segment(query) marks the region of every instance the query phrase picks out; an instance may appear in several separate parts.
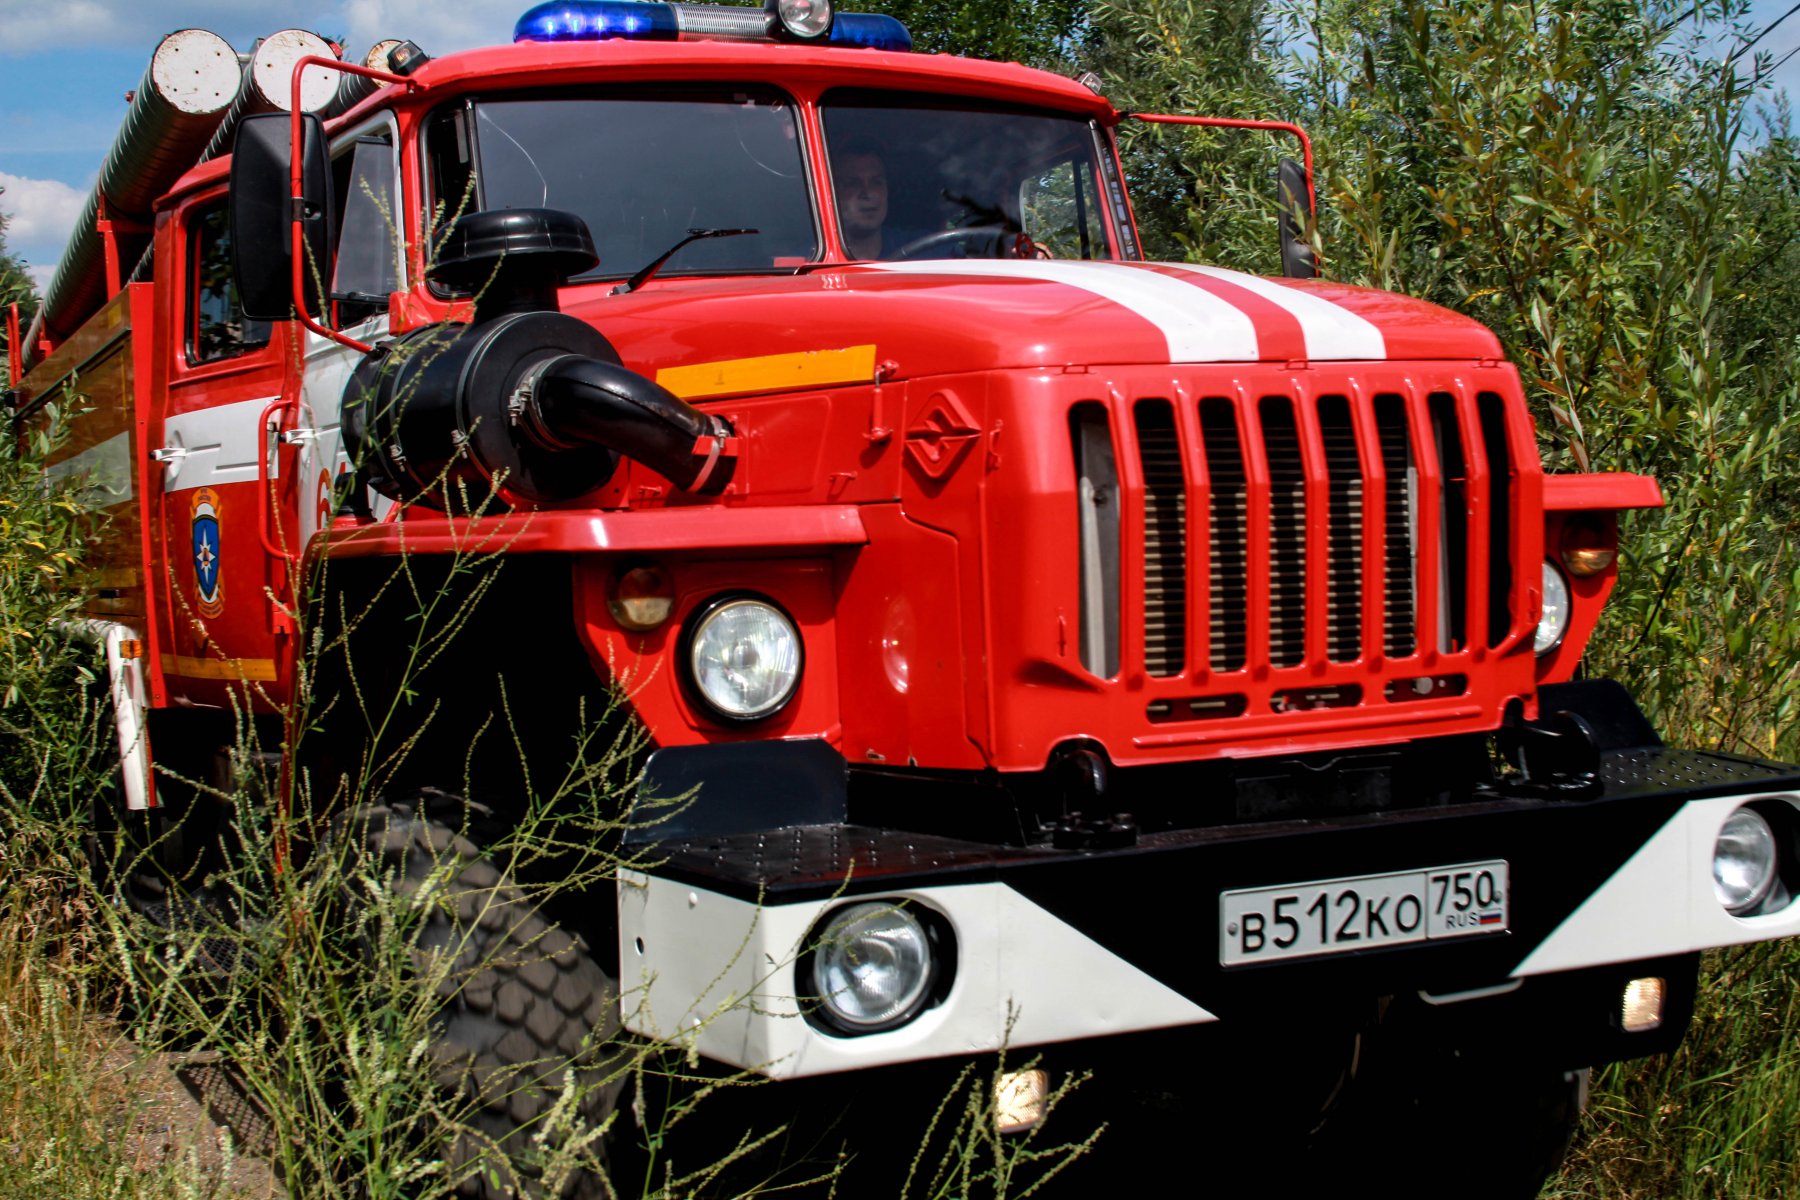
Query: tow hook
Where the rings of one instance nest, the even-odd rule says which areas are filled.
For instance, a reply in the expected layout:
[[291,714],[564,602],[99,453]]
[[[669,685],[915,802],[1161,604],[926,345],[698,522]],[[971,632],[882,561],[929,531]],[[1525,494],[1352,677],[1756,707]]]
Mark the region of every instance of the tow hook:
[[1582,799],[1602,791],[1600,747],[1595,732],[1587,720],[1573,711],[1561,710],[1535,723],[1521,720],[1515,708],[1497,734],[1499,752],[1518,772],[1502,781],[1502,787],[1510,793],[1552,799]]
[[1052,829],[1051,840],[1054,848],[1068,850],[1090,850],[1117,849],[1135,845],[1138,839],[1139,828],[1132,814],[1121,813],[1099,818],[1088,818],[1078,811],[1059,818]]

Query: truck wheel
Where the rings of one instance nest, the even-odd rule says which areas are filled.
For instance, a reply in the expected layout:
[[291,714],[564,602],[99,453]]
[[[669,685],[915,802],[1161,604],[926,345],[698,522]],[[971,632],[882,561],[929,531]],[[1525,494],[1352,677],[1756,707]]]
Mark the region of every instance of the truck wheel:
[[[550,922],[470,840],[411,804],[396,803],[360,811],[338,822],[403,896],[430,887],[435,893],[409,952],[421,970],[438,954],[454,954],[452,968],[438,988],[444,1004],[435,1019],[432,1052],[435,1084],[467,1105],[467,1115],[447,1151],[455,1175],[467,1174],[456,1193],[471,1200],[553,1195],[532,1160],[547,1117],[562,1096],[568,1071],[580,1089],[578,1115],[587,1130],[601,1124],[616,1108],[625,1075],[609,1053],[619,1030],[617,985],[588,954],[585,944]],[[556,1196],[585,1198],[611,1195],[604,1182],[590,1171],[578,1171],[553,1192]]]

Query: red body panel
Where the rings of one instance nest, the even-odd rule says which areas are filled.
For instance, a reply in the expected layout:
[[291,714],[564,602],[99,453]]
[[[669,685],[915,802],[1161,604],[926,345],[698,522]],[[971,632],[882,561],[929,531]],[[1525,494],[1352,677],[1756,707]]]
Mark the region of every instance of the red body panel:
[[1658,482],[1651,477],[1619,473],[1594,473],[1579,475],[1550,475],[1545,477],[1545,510],[1551,512],[1612,511],[1663,507],[1664,499]]
[[637,553],[732,550],[748,546],[776,550],[862,544],[867,541],[861,509],[848,505],[747,508],[674,508],[632,513],[563,510],[514,514],[472,521],[419,519],[367,525],[346,524],[328,535],[327,552],[334,558],[393,556],[404,554],[486,553],[504,548],[508,553]]
[[[673,554],[657,557],[674,582],[676,600],[673,619],[648,634],[622,630],[607,609],[607,581],[615,563],[597,555],[579,560],[573,580],[580,631],[596,673],[622,690],[637,715],[660,745],[792,737],[817,738],[838,746],[841,736],[834,618],[836,610],[833,566],[829,558],[752,557],[742,551],[732,558],[704,558]],[[778,714],[750,725],[729,726],[712,719],[687,695],[678,663],[683,625],[698,607],[724,593],[748,593],[775,602],[794,620],[805,646],[805,669],[795,698]]]

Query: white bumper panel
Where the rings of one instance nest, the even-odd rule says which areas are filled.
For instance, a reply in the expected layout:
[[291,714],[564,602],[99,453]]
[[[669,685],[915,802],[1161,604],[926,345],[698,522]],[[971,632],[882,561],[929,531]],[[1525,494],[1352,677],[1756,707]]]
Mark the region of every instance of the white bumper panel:
[[943,1002],[900,1030],[844,1038],[821,1032],[800,1015],[794,969],[808,933],[822,914],[843,901],[827,900],[764,907],[658,877],[627,873],[619,884],[622,1009],[626,1027],[638,1035],[690,1045],[704,1056],[780,1079],[1214,1020],[1210,1014],[1002,883],[986,883],[899,890],[875,898],[903,898],[928,906],[947,918],[957,941],[957,973]]
[[1800,900],[1773,914],[1741,918],[1730,915],[1715,899],[1711,869],[1714,845],[1723,823],[1736,808],[1751,800],[1778,800],[1800,809],[1800,795],[1747,794],[1688,802],[1621,867],[1513,970],[1514,976],[1538,975],[1575,968],[1650,958],[1800,934]]

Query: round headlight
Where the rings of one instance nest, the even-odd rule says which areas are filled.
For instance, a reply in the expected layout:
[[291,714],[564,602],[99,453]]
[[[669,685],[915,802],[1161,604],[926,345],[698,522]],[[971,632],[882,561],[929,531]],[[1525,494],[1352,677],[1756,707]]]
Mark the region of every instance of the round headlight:
[[1538,655],[1548,654],[1558,647],[1567,631],[1571,615],[1570,593],[1568,584],[1561,571],[1549,561],[1542,563],[1542,605],[1540,621],[1535,634],[1535,650]]
[[830,32],[833,18],[833,5],[831,0],[766,0],[765,8],[774,12],[783,31],[795,39],[807,41],[822,38]]
[[1737,808],[1725,822],[1716,840],[1713,859],[1713,873],[1716,898],[1733,915],[1744,915],[1759,906],[1769,894],[1776,880],[1777,848],[1775,835],[1767,819],[1748,806]]
[[751,721],[772,715],[789,702],[796,690],[802,672],[802,642],[796,627],[780,609],[762,600],[739,598],[720,602],[704,612],[692,631],[687,658],[691,681],[706,704],[727,721]]
[[892,901],[858,903],[836,911],[819,927],[811,957],[811,982],[820,1003],[834,1021],[861,1033],[904,1024],[925,1007],[933,974],[932,948],[925,929],[917,918]]

